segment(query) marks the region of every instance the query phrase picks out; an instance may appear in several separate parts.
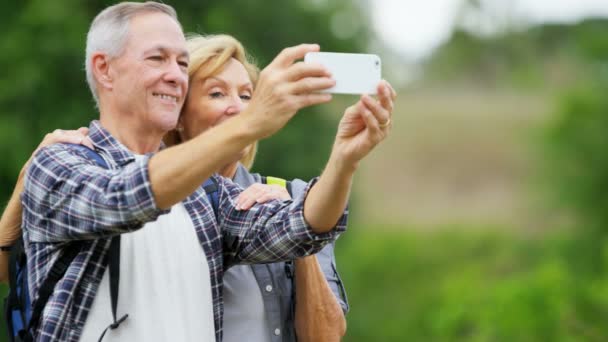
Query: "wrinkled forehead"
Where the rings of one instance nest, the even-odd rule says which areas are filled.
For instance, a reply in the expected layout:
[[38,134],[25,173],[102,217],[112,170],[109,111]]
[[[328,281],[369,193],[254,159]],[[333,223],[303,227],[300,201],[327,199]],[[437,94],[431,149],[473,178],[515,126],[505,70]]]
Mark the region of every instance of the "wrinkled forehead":
[[164,13],[151,12],[139,14],[130,19],[129,24],[129,30],[125,47],[130,53],[141,54],[151,50],[162,50],[159,52],[169,53],[181,56],[188,56],[188,51],[186,45],[186,40],[180,24],[175,19]]

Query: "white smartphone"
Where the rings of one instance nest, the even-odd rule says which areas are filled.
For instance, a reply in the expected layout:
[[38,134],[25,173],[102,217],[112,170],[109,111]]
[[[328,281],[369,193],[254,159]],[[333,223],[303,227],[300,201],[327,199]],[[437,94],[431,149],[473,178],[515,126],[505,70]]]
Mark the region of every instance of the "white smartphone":
[[323,91],[326,93],[351,94],[365,94],[376,95],[377,90],[377,86],[381,80],[381,60],[377,55],[371,54],[337,53],[325,52],[310,52],[305,55],[304,62],[308,63],[312,62],[321,64],[329,70],[336,81],[336,86]]

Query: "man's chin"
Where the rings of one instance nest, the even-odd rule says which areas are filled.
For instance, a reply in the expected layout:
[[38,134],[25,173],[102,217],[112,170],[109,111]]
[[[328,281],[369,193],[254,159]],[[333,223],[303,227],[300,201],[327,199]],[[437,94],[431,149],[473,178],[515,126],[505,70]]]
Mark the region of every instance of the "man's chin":
[[167,132],[172,130],[176,128],[178,122],[179,116],[179,112],[170,112],[164,111],[166,112],[159,112],[152,115],[153,119],[160,130],[161,129]]

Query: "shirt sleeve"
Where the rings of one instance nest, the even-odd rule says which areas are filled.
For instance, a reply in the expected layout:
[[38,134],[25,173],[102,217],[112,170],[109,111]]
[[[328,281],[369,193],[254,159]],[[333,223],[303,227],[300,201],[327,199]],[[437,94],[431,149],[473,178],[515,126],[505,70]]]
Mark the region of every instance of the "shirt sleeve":
[[229,266],[236,263],[262,263],[282,261],[313,254],[319,251],[328,243],[335,240],[346,228],[348,213],[347,208],[339,219],[333,229],[325,233],[315,234],[304,218],[303,210],[305,197],[318,179],[312,180],[301,194],[294,196],[293,200],[283,201],[274,200],[263,204],[258,204],[247,210],[236,210],[235,200],[242,189],[230,180],[218,176],[219,190],[219,204],[218,221],[223,237],[225,264]]
[[23,227],[28,240],[32,242],[58,242],[76,240],[93,239],[120,234],[138,229],[145,223],[155,219],[164,212],[157,207],[153,196],[147,168],[149,156],[134,162],[121,169],[111,170],[103,168],[80,152],[64,144],[56,144],[42,149],[37,153],[28,169],[25,180],[25,189],[22,195],[23,213]]

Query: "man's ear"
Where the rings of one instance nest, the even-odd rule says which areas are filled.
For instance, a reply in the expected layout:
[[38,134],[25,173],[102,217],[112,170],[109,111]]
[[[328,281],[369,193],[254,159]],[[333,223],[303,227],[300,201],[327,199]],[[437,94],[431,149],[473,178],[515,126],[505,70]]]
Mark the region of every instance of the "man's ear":
[[113,80],[110,73],[109,57],[106,54],[99,52],[92,54],[91,60],[92,72],[94,77],[98,84],[98,86],[110,90],[113,88]]

